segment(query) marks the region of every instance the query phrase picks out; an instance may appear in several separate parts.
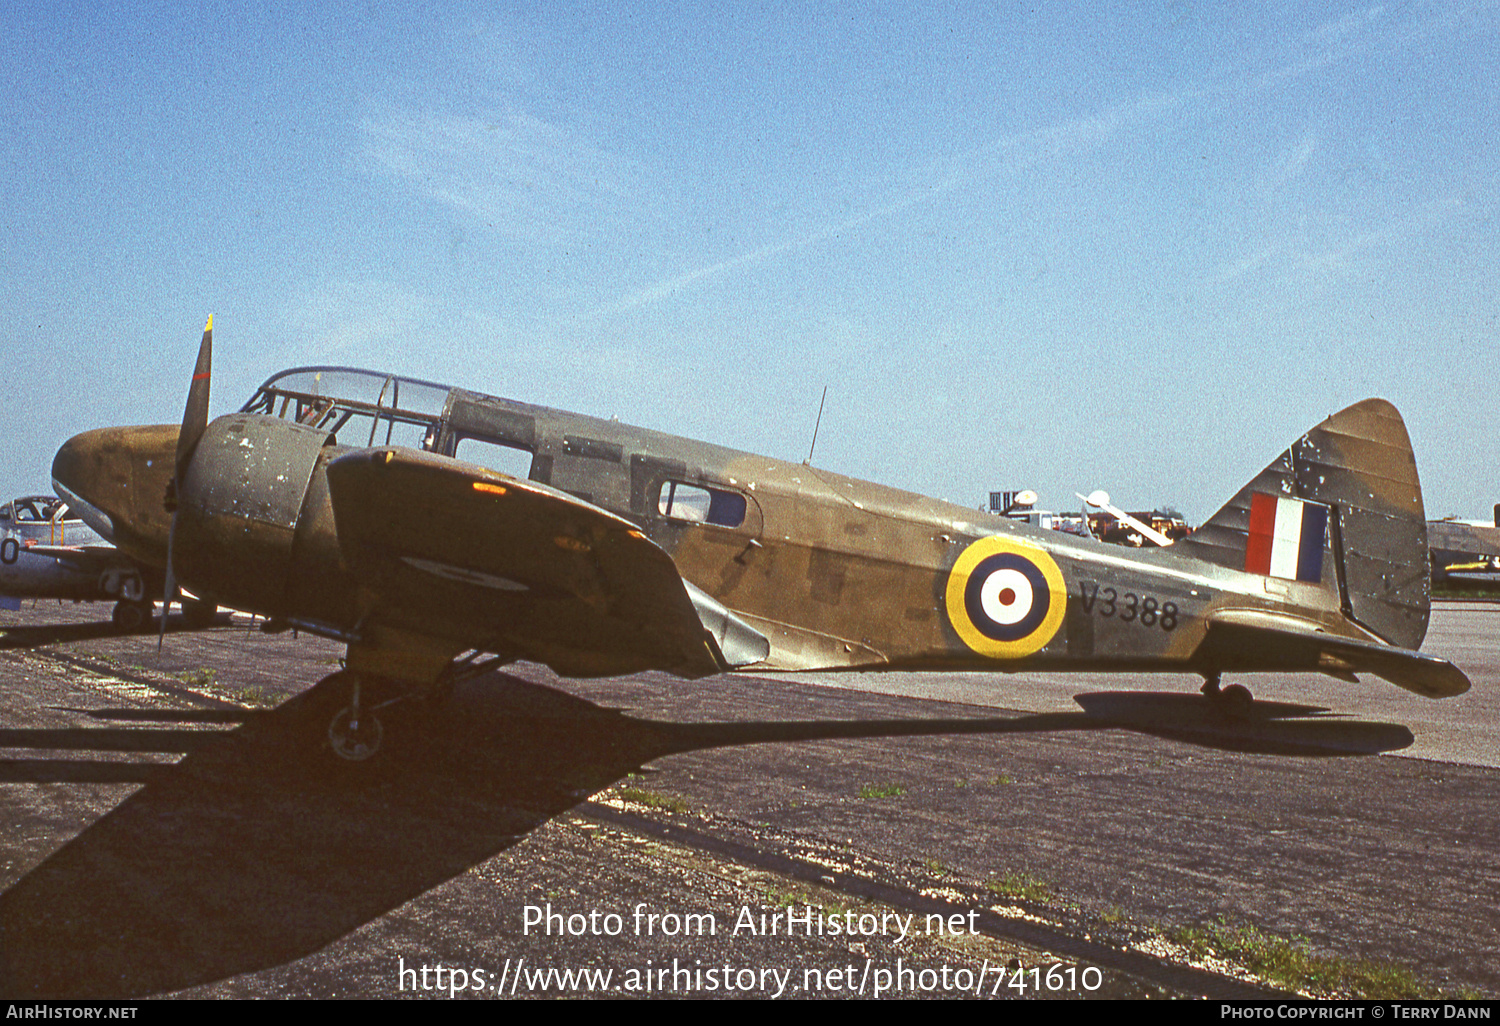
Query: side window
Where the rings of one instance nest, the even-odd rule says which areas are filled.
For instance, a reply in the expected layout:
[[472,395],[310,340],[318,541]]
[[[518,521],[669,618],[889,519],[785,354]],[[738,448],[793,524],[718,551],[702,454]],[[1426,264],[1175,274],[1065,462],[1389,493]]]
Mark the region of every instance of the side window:
[[475,437],[461,437],[457,443],[454,455],[456,459],[468,462],[524,480],[529,477],[533,458],[532,450],[502,444]]
[[739,493],[718,489],[707,488],[678,481],[667,481],[662,486],[658,503],[658,511],[661,515],[677,520],[696,523],[704,523],[733,528],[743,524],[746,516],[746,498]]

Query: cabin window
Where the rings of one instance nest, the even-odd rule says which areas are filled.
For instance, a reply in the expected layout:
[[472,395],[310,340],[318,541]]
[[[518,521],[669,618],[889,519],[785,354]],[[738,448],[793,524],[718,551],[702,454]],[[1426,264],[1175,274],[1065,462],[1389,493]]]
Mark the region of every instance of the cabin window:
[[456,459],[475,464],[522,480],[529,479],[534,454],[531,450],[473,437],[461,437],[458,441],[454,455]]
[[704,523],[733,528],[742,525],[746,516],[746,498],[739,493],[718,489],[713,489],[678,481],[667,481],[662,485],[658,505],[658,513],[672,519],[696,523]]

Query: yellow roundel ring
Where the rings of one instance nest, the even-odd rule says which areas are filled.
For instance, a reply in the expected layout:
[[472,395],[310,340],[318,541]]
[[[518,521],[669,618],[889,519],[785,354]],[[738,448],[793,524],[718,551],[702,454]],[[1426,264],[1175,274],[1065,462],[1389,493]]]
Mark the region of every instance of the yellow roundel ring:
[[961,553],[948,575],[945,598],[947,617],[961,639],[975,653],[994,658],[1021,658],[1040,650],[1054,637],[1066,614],[1067,586],[1054,560],[1044,550],[994,535],[976,540]]

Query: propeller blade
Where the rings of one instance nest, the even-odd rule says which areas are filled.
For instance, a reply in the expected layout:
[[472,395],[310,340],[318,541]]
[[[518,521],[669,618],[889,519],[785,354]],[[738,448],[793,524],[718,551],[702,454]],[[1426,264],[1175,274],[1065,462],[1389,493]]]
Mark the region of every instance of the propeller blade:
[[207,427],[211,376],[213,318],[210,314],[205,327],[186,403],[177,446],[174,474],[168,486],[165,504],[172,516],[169,531],[164,589],[158,645],[158,654],[162,650],[169,612],[176,593],[173,559],[178,518],[180,489],[193,454]]
[[186,403],[176,454],[175,474],[180,482],[187,464],[207,425],[211,375],[213,318],[210,314],[204,331]]

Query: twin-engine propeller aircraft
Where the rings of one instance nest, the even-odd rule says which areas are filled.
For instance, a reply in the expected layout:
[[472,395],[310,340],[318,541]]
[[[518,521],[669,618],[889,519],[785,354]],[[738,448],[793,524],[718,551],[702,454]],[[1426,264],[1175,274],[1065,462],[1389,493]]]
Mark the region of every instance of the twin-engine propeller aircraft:
[[1460,694],[1470,683],[1451,663],[1418,653],[1430,614],[1426,524],[1415,465],[1404,423],[1389,402],[1368,399],[1328,418],[1265,468],[1198,531],[1167,549],[1126,550],[799,465],[607,421],[394,376],[340,368],[292,369],[269,379],[240,412],[207,421],[212,320],[208,321],[182,425],[101,429],[74,437],[57,452],[52,473],[59,493],[127,553],[204,598],[346,642],[352,700],[328,728],[334,751],[350,760],[371,756],[384,734],[360,688],[376,679],[422,695],[481,668],[516,659],[544,663],[563,676],[622,675],[655,668],[688,678],[742,670],[1174,671],[1202,675],[1205,693],[1230,706],[1251,701],[1240,685],[1219,690],[1221,675],[1234,671],[1314,671],[1349,680],[1366,671],[1429,698]]

